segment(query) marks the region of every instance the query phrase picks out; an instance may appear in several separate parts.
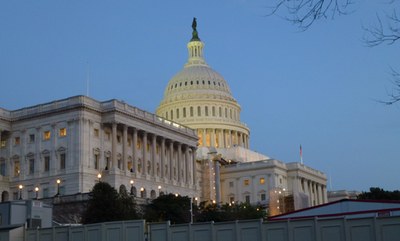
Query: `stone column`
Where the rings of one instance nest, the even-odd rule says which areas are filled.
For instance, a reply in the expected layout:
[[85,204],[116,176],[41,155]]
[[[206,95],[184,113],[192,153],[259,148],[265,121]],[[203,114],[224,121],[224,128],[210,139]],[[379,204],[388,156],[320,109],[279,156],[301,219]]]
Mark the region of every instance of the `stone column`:
[[146,175],[147,167],[147,161],[148,157],[147,148],[147,134],[145,131],[143,134],[143,140],[142,138],[143,144],[143,152],[142,169],[142,174],[145,175]]
[[137,174],[138,171],[137,166],[138,168],[137,157],[137,129],[135,128],[133,128],[133,138],[132,136],[133,141],[132,158],[132,162],[133,170],[135,170],[135,174]]
[[216,202],[217,206],[219,206],[221,201],[220,183],[220,165],[219,161],[214,161],[215,180],[215,184]]
[[128,162],[127,153],[128,148],[127,145],[127,133],[128,127],[127,125],[123,125],[123,154],[122,152],[123,163],[122,170],[126,170],[128,165],[127,164],[127,160]]
[[160,165],[161,165],[160,169],[161,173],[160,177],[163,178],[164,178],[165,170],[164,171],[165,165],[165,138],[162,137],[161,140],[161,146],[160,161]]
[[189,146],[186,146],[185,153],[185,173],[184,171],[185,175],[185,184],[188,185],[190,184],[189,180],[190,164],[190,163]]
[[154,178],[156,175],[156,155],[157,157],[156,149],[157,137],[154,133],[153,135],[152,142],[152,156],[151,154],[152,159],[151,164],[152,162],[151,172],[151,174]]
[[196,157],[196,148],[193,147],[192,150],[192,161],[191,159],[192,163],[192,182],[196,190],[197,188],[197,174]]
[[173,146],[173,142],[171,139],[169,145],[170,151],[169,166],[170,170],[169,174],[170,178],[170,182],[171,181],[173,180],[173,153],[174,149]]
[[211,147],[215,147],[215,129],[210,129],[210,145]]
[[206,133],[206,129],[203,129],[202,132],[203,133],[202,136],[203,134],[202,139],[202,146],[204,147],[208,146],[205,144],[207,144],[207,140],[206,142],[207,137]]
[[117,149],[116,151],[117,143],[117,123],[113,122],[112,125],[112,167],[111,165],[110,170],[113,169],[113,170],[115,169],[117,165],[116,166],[117,158]]
[[182,144],[180,143],[178,143],[177,158],[177,167],[178,173],[177,171],[178,177],[178,183],[181,183],[182,178],[181,177],[181,172],[182,156]]

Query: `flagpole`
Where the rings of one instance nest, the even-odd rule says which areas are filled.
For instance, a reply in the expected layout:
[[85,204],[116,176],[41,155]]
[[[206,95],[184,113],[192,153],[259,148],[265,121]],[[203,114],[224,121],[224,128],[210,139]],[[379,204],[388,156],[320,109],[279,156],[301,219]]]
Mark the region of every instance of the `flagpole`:
[[300,143],[300,160],[301,164],[303,164],[302,151],[302,146]]

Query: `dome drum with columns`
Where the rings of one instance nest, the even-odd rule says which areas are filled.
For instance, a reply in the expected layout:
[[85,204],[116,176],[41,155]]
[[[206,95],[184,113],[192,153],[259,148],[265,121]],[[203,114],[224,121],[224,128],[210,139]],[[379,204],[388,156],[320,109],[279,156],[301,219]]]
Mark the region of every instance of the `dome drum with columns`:
[[183,69],[170,80],[164,92],[164,98],[161,102],[156,112],[159,116],[180,123],[196,130],[199,138],[199,147],[206,147],[229,148],[235,146],[240,146],[245,148],[249,148],[249,129],[245,124],[240,121],[240,106],[231,94],[228,84],[222,76],[207,65],[203,57],[203,53],[204,43],[199,39],[196,27],[196,21],[194,20],[192,25],[193,29],[193,37],[187,45],[189,56],[188,60]]

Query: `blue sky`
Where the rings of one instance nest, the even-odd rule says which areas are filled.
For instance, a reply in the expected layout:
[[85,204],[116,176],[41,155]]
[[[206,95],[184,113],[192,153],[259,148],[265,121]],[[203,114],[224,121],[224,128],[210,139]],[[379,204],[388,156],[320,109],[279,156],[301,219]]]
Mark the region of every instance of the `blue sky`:
[[98,100],[119,99],[153,113],[163,97],[164,89],[172,76],[182,69],[187,57],[186,43],[190,40],[192,18],[197,16],[199,36],[205,43],[205,57],[208,64],[225,77],[234,96],[242,107],[241,119],[251,128],[251,148],[274,158],[287,162],[299,161],[299,145],[303,145],[303,158],[305,164],[325,172],[332,181],[329,185],[332,189],[367,190],[372,186],[378,186],[389,190],[400,189],[400,135],[400,106],[387,106],[377,103],[375,99],[385,99],[387,90],[391,90],[389,66],[399,68],[399,45],[384,45],[373,48],[365,47],[362,41],[363,32],[361,26],[374,23],[376,11],[386,6],[363,0],[350,8],[354,13],[318,22],[305,32],[301,32],[287,22],[276,16],[266,17],[268,0],[261,0],[145,1],[102,1],[75,0],[69,1],[0,1],[0,107],[11,110],[87,93],[86,82],[89,71],[89,96]]

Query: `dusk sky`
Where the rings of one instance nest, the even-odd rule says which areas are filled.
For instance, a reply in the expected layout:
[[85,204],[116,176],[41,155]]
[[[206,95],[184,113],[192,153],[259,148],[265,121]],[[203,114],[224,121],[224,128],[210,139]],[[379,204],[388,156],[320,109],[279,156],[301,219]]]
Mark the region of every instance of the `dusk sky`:
[[319,21],[306,31],[301,31],[278,16],[267,17],[269,0],[210,0],[132,1],[74,0],[70,1],[38,0],[34,1],[0,1],[0,107],[10,111],[77,95],[87,95],[99,101],[114,99],[123,100],[129,104],[154,113],[163,96],[164,90],[169,80],[182,69],[187,59],[186,43],[191,39],[191,25],[193,17],[197,17],[197,28],[200,38],[205,44],[204,55],[208,64],[226,79],[234,96],[242,107],[241,120],[250,127],[250,149],[285,162],[300,162],[299,148],[302,144],[304,164],[327,173],[328,179],[328,190],[352,190],[365,191],[374,185],[389,190],[400,189],[400,105],[386,106],[375,101],[387,99],[387,92],[392,89],[390,67],[400,69],[400,44],[384,45],[372,48],[366,47],[362,40],[364,33],[362,27],[376,22],[376,12],[381,13],[385,5],[374,3],[379,1],[360,1],[349,8],[350,14]]

